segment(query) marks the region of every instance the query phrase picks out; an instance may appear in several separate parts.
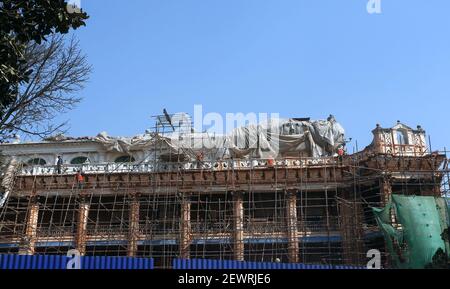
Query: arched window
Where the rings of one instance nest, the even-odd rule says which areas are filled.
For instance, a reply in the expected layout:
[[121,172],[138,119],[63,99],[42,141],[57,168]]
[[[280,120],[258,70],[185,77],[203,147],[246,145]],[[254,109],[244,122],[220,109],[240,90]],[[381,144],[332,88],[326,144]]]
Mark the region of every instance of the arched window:
[[90,162],[88,158],[83,156],[79,157],[77,157],[73,159],[72,159],[70,163],[74,165],[83,164],[89,163]]
[[114,162],[117,163],[131,163],[135,162],[135,158],[133,156],[125,155],[123,156],[119,156],[121,157],[116,158]]
[[397,130],[397,143],[401,145],[407,145],[408,143],[408,136],[406,131],[402,130]]
[[27,163],[27,165],[36,166],[34,165],[39,165],[43,166],[46,165],[46,161],[44,159],[40,158],[33,158],[35,159],[30,159]]

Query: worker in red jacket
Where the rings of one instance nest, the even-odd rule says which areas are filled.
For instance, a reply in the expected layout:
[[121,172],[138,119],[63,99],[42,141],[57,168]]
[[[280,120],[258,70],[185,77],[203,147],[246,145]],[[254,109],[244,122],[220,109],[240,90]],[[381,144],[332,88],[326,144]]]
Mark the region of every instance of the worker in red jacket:
[[343,158],[345,154],[345,148],[342,146],[341,145],[338,149],[337,154],[338,152],[338,157],[340,165],[344,164],[343,163]]
[[75,176],[78,188],[79,189],[83,189],[84,187],[84,177],[81,171],[82,170],[78,170],[76,176]]

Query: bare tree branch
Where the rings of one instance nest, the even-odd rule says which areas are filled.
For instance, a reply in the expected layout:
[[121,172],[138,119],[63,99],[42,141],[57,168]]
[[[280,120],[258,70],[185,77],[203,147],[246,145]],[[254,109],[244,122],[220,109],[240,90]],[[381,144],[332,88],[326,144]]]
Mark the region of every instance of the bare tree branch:
[[19,94],[15,101],[6,108],[0,120],[0,140],[7,140],[13,138],[17,134],[24,134],[43,138],[63,131],[67,123],[54,124],[54,118],[58,115],[74,108],[82,99],[76,95],[82,89],[88,80],[91,68],[87,61],[86,56],[82,54],[77,40],[73,38],[68,39],[60,35],[56,35],[41,44],[31,43],[25,51],[26,70],[33,70],[29,82],[19,88]]

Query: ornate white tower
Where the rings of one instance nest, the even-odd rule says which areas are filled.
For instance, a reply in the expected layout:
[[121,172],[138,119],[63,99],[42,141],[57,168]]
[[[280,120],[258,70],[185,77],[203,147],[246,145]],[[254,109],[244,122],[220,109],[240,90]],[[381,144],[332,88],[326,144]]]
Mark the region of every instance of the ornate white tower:
[[417,129],[415,130],[404,124],[399,121],[393,128],[382,128],[378,123],[375,130],[371,131],[374,135],[374,140],[372,146],[372,150],[376,153],[388,154],[399,156],[422,156],[429,153],[426,142],[426,135],[421,126],[417,126]]

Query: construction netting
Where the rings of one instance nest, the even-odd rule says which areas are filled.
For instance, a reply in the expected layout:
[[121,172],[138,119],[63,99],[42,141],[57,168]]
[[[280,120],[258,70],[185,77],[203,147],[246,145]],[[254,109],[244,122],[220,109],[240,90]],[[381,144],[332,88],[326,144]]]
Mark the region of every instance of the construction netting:
[[449,217],[447,204],[445,199],[437,197],[427,196],[410,196],[394,194],[388,204],[383,208],[372,208],[379,226],[385,237],[387,248],[391,256],[392,262],[394,267],[403,269],[446,268],[449,257],[449,240],[448,235]]

